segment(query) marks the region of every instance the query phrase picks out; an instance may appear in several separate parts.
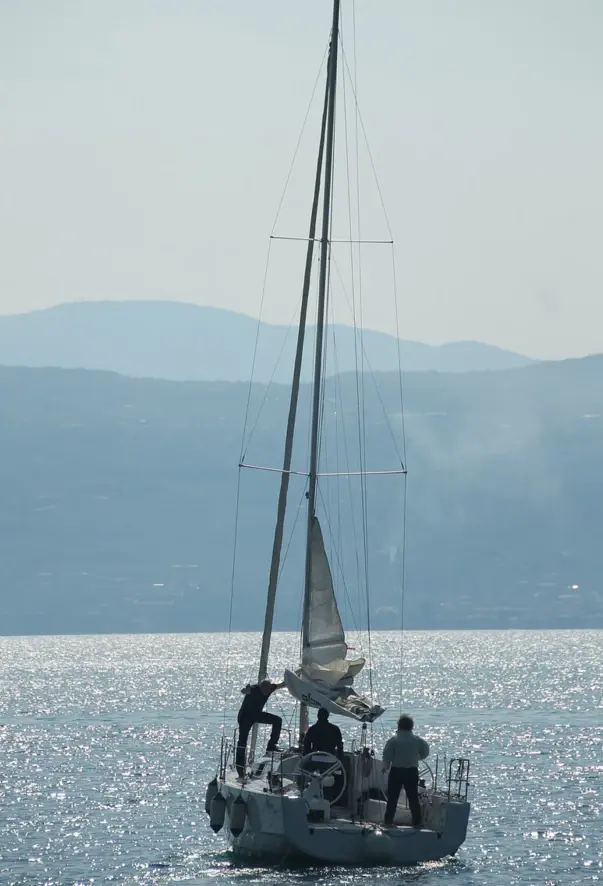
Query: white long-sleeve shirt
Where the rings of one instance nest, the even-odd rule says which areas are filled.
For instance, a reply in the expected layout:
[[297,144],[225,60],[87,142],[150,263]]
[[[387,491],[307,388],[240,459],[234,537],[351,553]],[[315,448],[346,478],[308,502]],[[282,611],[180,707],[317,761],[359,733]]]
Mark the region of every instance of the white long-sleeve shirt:
[[383,753],[383,761],[384,765],[390,765],[397,768],[409,768],[418,767],[419,761],[428,757],[429,753],[429,747],[426,741],[419,736],[407,730],[400,730],[396,735],[389,739],[385,745]]

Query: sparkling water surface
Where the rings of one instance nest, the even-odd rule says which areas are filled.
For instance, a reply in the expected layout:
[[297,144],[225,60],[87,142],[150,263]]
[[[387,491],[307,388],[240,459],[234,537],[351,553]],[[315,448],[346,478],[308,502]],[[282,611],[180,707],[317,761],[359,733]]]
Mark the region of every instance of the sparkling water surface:
[[[241,686],[254,677],[260,638],[254,634],[223,635],[0,638],[0,884],[217,884],[386,884],[420,883],[424,886],[484,884],[499,886],[514,884],[583,884],[603,880],[603,722],[603,631],[560,632],[442,632],[405,634],[401,658],[399,634],[374,634],[372,679],[380,701],[390,707],[373,732],[379,749],[394,725],[403,686],[403,707],[415,716],[416,730],[430,741],[432,753],[469,755],[472,762],[472,813],[467,841],[454,859],[407,869],[248,865],[233,861],[222,835],[212,834],[204,810],[205,787],[215,770],[225,711],[228,732],[232,731]],[[272,665],[274,677],[296,660],[298,639],[293,633],[276,635]],[[293,726],[293,701],[282,691],[269,704]],[[357,732],[353,725],[343,729],[348,743]]]

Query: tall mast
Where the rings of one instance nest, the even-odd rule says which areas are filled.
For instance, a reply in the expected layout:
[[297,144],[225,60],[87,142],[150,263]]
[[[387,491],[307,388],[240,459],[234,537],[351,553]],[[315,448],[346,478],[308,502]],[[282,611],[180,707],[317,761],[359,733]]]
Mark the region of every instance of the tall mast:
[[[335,104],[336,96],[340,0],[334,0],[327,82],[327,118],[325,171],[320,259],[320,266],[313,389],[309,475],[307,499],[308,503],[308,520],[307,527],[302,638],[302,656],[308,644],[310,616],[311,552],[312,532],[315,514],[318,461],[320,411],[326,298],[328,277],[329,245],[334,147]],[[300,713],[300,733],[306,734],[308,722],[307,706],[302,703]]]
[[[329,78],[327,75],[313,198],[310,220],[297,341],[286,433],[281,479],[270,569],[268,590],[258,676],[258,682],[266,678],[270,648],[276,595],[279,574],[292,455],[300,385],[309,296],[311,281],[323,164],[329,96]],[[254,758],[257,736],[257,724],[254,724],[250,745],[250,760]]]

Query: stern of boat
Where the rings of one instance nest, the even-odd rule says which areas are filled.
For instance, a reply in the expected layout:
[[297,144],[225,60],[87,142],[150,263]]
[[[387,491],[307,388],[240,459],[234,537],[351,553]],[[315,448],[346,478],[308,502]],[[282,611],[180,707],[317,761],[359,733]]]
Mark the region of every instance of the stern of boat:
[[225,801],[224,829],[234,852],[240,855],[279,858],[302,857],[330,864],[365,864],[404,865],[437,860],[456,853],[466,838],[470,807],[467,797],[469,782],[469,761],[464,758],[453,759],[447,768],[446,784],[438,788],[437,772],[432,784],[421,789],[420,797],[423,815],[423,828],[413,828],[406,799],[402,793],[391,829],[383,826],[386,801],[381,761],[365,749],[345,753],[343,762],[346,772],[346,789],[333,805],[325,801],[322,792],[314,804],[300,785],[299,771],[301,756],[294,750],[261,758],[244,780],[238,778],[234,767],[223,767],[218,780],[218,787]]

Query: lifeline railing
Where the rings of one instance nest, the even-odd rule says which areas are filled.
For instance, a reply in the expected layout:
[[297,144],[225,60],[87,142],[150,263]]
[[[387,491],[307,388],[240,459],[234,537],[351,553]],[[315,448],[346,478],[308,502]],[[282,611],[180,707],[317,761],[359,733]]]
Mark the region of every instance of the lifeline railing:
[[467,801],[469,785],[470,760],[462,757],[450,759],[448,774],[448,788],[447,793],[448,799],[455,799]]

